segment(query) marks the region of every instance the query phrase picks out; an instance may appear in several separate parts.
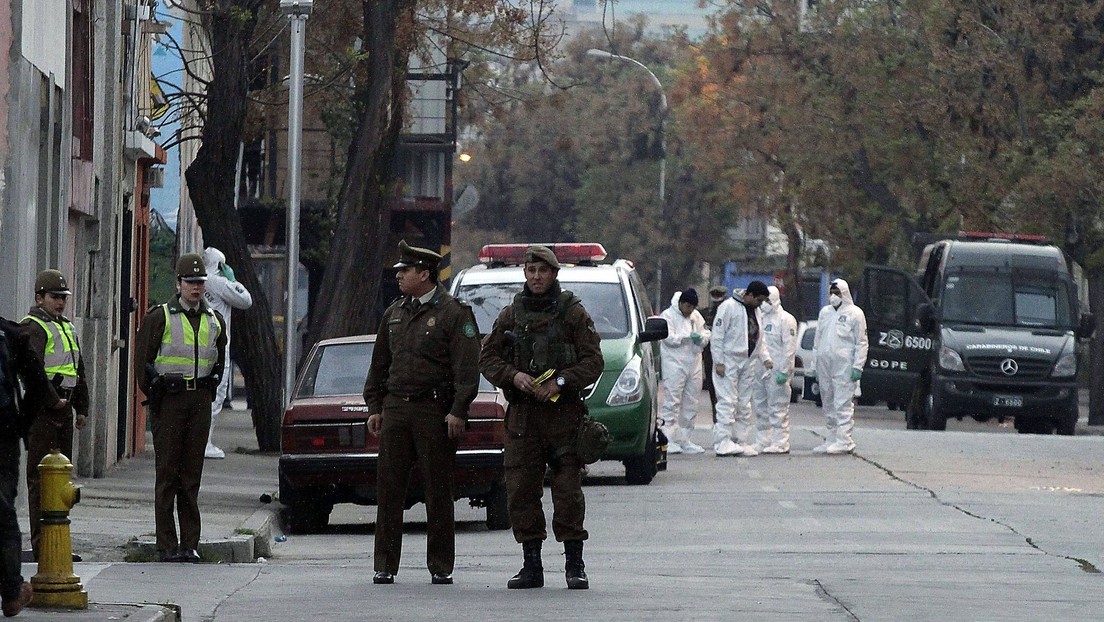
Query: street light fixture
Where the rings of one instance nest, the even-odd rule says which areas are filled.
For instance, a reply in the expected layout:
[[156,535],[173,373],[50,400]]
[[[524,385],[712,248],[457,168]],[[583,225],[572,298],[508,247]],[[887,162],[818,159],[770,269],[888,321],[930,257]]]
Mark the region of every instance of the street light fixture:
[[305,43],[305,29],[307,20],[313,9],[313,0],[280,0],[280,10],[288,17],[291,27],[291,36],[288,129],[288,205],[286,223],[287,274],[286,281],[285,341],[284,398],[285,407],[290,404],[295,375],[297,343],[296,306],[299,254],[299,220],[301,196],[302,108],[303,96]]
[[[665,212],[666,133],[665,128],[668,109],[666,94],[661,82],[649,68],[641,62],[629,57],[616,54],[603,50],[591,48],[586,51],[587,56],[619,61],[634,65],[644,70],[650,77],[660,96],[660,126],[661,152],[659,182],[659,217],[662,222]],[[662,302],[662,255],[657,257],[656,268],[656,275],[657,285],[655,295],[655,311],[659,312],[663,308]]]

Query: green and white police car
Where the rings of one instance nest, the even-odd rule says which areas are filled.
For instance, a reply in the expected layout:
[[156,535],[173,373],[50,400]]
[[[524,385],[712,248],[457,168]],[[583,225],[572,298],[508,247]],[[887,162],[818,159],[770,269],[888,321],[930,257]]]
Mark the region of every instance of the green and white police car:
[[[666,320],[654,316],[647,292],[631,261],[620,259],[605,264],[607,253],[601,244],[589,243],[545,244],[554,251],[561,265],[558,277],[562,288],[574,292],[581,300],[600,334],[605,367],[601,379],[583,391],[590,415],[607,426],[612,440],[602,459],[622,461],[628,484],[644,485],[651,482],[663,457],[657,442],[659,352],[657,341],[667,336]],[[450,293],[472,306],[481,334],[488,334],[503,307],[510,303],[524,285],[523,264],[525,251],[529,244],[496,244],[484,246],[479,255],[480,264],[461,271],[452,281]]]

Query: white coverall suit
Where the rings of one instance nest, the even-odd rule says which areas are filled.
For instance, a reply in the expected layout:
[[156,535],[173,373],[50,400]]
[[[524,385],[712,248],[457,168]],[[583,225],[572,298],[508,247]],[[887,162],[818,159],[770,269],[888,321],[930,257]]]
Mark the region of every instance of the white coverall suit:
[[[689,434],[696,416],[699,395],[702,390],[702,352],[710,342],[710,333],[701,314],[695,308],[687,318],[679,309],[680,292],[676,292],[672,299],[672,304],[660,314],[668,323],[668,336],[660,342],[662,382],[664,391],[660,412],[663,427],[669,442],[669,452],[674,453],[689,449],[688,453],[700,452],[700,448],[690,441]],[[701,335],[700,343],[694,343],[691,336],[695,332]]]
[[841,301],[838,308],[830,304],[820,310],[814,341],[815,358],[813,371],[819,384],[824,413],[826,417],[827,437],[825,442],[813,450],[819,453],[848,453],[856,447],[852,439],[854,408],[853,400],[858,388],[858,381],[866,361],[868,350],[867,326],[864,312],[854,304],[847,282],[838,278],[831,283],[840,290]]
[[768,370],[760,362],[756,364],[756,380],[753,390],[753,408],[756,414],[756,427],[757,431],[756,446],[763,453],[789,453],[789,411],[791,391],[790,379],[793,373],[797,346],[797,322],[793,315],[782,308],[778,287],[770,286],[768,301],[761,306],[762,316],[762,340],[773,363],[773,370]]
[[[760,310],[756,308],[755,313],[760,329],[760,336],[753,352],[748,352],[749,341],[747,308],[739,298],[729,298],[719,306],[714,321],[712,335],[712,349],[714,368],[711,372],[717,397],[716,416],[713,435],[714,449],[717,455],[755,455],[751,444],[752,416],[751,404],[753,387],[756,380],[756,370],[765,368],[770,357],[763,344],[762,333],[763,320]],[[717,367],[724,365],[724,376],[717,374]]]
[[[208,306],[221,314],[224,319],[227,339],[225,359],[228,363],[230,358],[229,350],[232,309],[247,309],[252,306],[252,297],[246,288],[235,280],[232,281],[224,275],[225,257],[224,253],[215,247],[209,247],[204,250],[203,255],[207,278],[204,296]],[[229,363],[227,367],[217,388],[215,398],[212,404],[211,422],[205,458],[224,458],[224,452],[213,443],[213,435],[217,419],[227,395],[232,376]]]

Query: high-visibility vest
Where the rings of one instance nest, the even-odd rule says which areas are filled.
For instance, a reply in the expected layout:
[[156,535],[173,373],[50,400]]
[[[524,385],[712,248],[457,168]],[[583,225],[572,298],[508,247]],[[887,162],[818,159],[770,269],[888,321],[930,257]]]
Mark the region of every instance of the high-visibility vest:
[[200,324],[198,332],[194,330],[191,323],[183,312],[170,313],[168,304],[164,304],[165,325],[158,354],[154,361],[154,366],[159,374],[177,373],[188,379],[202,378],[210,375],[217,360],[219,352],[216,343],[221,331],[221,326],[211,309],[204,309],[200,317]]
[[79,345],[75,333],[73,324],[66,320],[46,322],[35,316],[27,315],[24,320],[31,320],[41,326],[46,333],[47,339],[43,358],[44,367],[47,377],[52,379],[59,375],[61,376],[61,388],[71,389],[77,386],[78,376]]

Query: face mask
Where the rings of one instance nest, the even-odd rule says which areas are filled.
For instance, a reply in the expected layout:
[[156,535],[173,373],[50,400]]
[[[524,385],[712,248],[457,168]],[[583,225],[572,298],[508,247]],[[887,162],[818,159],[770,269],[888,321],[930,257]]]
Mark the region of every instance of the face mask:
[[763,313],[769,313],[774,306],[769,301],[765,301],[761,303],[760,308]]
[[835,294],[831,294],[829,298],[829,302],[833,307],[837,308],[841,305],[842,301],[841,297]]

